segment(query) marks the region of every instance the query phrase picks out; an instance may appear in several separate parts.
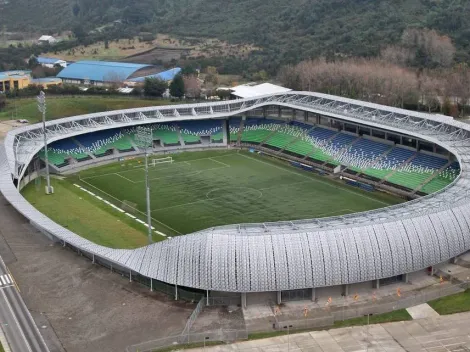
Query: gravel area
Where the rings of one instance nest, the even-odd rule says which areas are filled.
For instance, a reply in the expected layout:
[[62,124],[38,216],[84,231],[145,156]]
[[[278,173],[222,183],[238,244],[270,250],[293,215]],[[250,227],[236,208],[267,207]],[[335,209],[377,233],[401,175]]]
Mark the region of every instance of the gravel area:
[[87,259],[68,249],[53,243],[37,231],[0,196],[0,253],[9,267],[21,290],[22,295],[36,322],[52,351],[78,352],[83,351],[125,351],[126,347],[138,343],[180,333],[196,305],[180,301],[176,302],[168,296],[150,291],[146,288],[105,268],[93,264]]

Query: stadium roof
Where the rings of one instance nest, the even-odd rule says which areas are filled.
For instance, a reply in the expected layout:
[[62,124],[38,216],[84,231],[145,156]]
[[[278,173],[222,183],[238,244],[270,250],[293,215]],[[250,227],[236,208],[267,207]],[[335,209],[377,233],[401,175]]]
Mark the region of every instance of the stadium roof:
[[152,67],[152,65],[127,63],[99,61],[81,61],[71,64],[62,70],[57,76],[58,77],[64,79],[86,80],[104,82],[117,81],[123,81],[132,75],[137,71],[144,68]]
[[55,64],[59,62],[65,62],[65,60],[58,59],[56,58],[43,57],[39,56],[41,57],[37,57],[37,62],[40,64]]
[[263,83],[261,84],[252,86],[248,85],[242,85],[230,88],[234,96],[241,98],[251,98],[255,97],[268,95],[273,94],[285,93],[291,91],[291,89],[269,83]]
[[177,67],[172,69],[158,73],[159,74],[154,74],[142,77],[133,78],[128,81],[135,82],[142,82],[147,78],[153,78],[160,79],[164,81],[169,81],[173,80],[174,77],[181,72],[181,68]]
[[242,224],[216,227],[131,250],[107,248],[91,242],[56,223],[40,212],[21,195],[12,180],[22,178],[30,162],[43,146],[42,124],[23,126],[9,132],[0,148],[0,190],[7,200],[39,229],[72,246],[145,276],[171,284],[207,290],[234,292],[278,291],[357,283],[418,271],[460,255],[470,248],[470,176],[468,172],[470,149],[470,125],[432,115],[323,94],[307,92],[292,92],[249,99],[141,108],[76,116],[46,122],[48,143],[78,135],[106,129],[184,120],[220,119],[238,115],[273,105],[315,113],[391,131],[438,144],[456,156],[462,172],[453,183],[439,192],[405,203],[371,211],[327,218],[298,220],[258,224]]

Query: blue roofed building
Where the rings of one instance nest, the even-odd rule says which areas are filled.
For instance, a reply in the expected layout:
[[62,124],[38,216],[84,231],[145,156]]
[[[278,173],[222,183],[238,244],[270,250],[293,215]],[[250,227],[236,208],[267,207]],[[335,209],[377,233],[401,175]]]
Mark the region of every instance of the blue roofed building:
[[144,82],[146,78],[151,78],[160,79],[164,81],[172,81],[176,75],[177,75],[181,72],[181,68],[177,67],[172,69],[168,70],[155,74],[139,77],[133,78],[128,80],[129,82],[138,83],[142,83]]
[[96,61],[79,61],[69,65],[56,76],[62,79],[64,83],[92,85],[103,85],[117,83],[121,83],[129,79],[142,76],[151,75],[157,73],[158,69],[156,66],[145,64],[140,64],[116,62]]
[[58,65],[62,67],[66,67],[67,66],[67,62],[64,60],[53,58],[39,56],[39,57],[36,58],[38,63],[39,64],[45,67],[53,68],[54,66]]

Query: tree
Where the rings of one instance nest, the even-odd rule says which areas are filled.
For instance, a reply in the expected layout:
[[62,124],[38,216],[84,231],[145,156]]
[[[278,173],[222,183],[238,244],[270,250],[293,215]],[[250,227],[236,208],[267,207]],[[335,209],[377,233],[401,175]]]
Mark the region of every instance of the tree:
[[73,34],[79,41],[86,37],[87,34],[84,28],[81,24],[76,24],[72,29]]
[[183,77],[180,73],[174,77],[174,78],[169,87],[171,96],[178,98],[182,98],[184,96],[185,88]]
[[193,75],[197,74],[197,71],[190,65],[183,67],[181,74],[185,76],[188,75]]
[[219,81],[217,68],[213,66],[208,66],[206,69],[206,74],[207,72],[205,79],[206,82],[210,82],[214,84],[218,84],[218,80]]
[[161,97],[168,87],[168,86],[167,82],[157,78],[146,78],[144,84],[144,93],[146,96]]
[[201,84],[198,78],[194,75],[187,75],[183,77],[185,93],[185,96],[189,98],[197,98],[200,96],[201,92]]
[[6,98],[4,94],[0,94],[0,110],[4,108],[6,105]]
[[229,98],[231,94],[231,91],[228,89],[217,89],[216,93],[220,100],[225,100]]
[[436,67],[434,66],[449,67],[453,62],[456,50],[451,39],[447,36],[438,34],[435,30],[413,28],[409,28],[403,32],[401,40],[403,47],[415,52],[412,62],[414,65],[422,67]]
[[34,68],[38,66],[39,64],[37,58],[35,56],[31,56],[29,60],[28,61],[28,67],[30,68]]
[[80,11],[80,5],[77,3],[75,3],[72,8],[73,15],[76,17],[79,15]]

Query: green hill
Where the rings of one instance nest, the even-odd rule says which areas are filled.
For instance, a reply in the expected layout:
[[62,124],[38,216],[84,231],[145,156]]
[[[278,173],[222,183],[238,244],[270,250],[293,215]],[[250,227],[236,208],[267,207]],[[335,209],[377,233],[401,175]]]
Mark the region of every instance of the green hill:
[[466,0],[443,1],[445,0],[294,0],[288,2],[284,0],[80,0],[12,0],[0,6],[2,21],[8,30],[30,30],[53,31],[70,29],[78,23],[84,28],[96,28],[120,19],[127,31],[150,31],[197,37],[216,37],[230,41],[254,43],[263,48],[263,54],[258,54],[258,60],[263,61],[263,55],[269,56],[269,65],[276,67],[283,64],[321,55],[376,56],[384,46],[398,42],[405,27],[424,27],[433,29],[452,38],[457,49],[457,61],[470,61],[470,2]]

